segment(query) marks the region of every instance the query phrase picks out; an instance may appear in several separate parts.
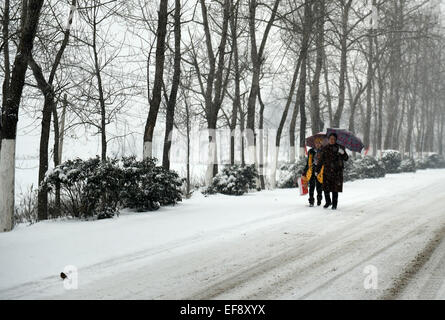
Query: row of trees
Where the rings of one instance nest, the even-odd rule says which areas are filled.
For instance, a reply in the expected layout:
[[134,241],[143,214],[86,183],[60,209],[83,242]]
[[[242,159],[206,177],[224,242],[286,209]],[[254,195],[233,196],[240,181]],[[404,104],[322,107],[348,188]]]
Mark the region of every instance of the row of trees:
[[[289,163],[304,155],[306,136],[331,127],[344,127],[362,137],[366,148],[376,155],[382,149],[398,149],[410,157],[428,152],[443,153],[445,113],[444,101],[444,36],[441,23],[440,4],[437,0],[174,0],[55,0],[51,1],[23,0],[5,0],[1,13],[2,28],[1,57],[2,97],[0,171],[0,214],[2,231],[11,229],[14,206],[14,169],[18,114],[42,112],[39,157],[39,185],[50,167],[50,138],[53,133],[53,166],[61,163],[64,137],[81,126],[90,134],[100,136],[101,158],[107,159],[109,141],[129,133],[110,134],[109,125],[122,118],[132,118],[131,111],[135,105],[146,106],[146,119],[143,131],[143,157],[152,157],[155,131],[164,130],[162,165],[169,170],[173,129],[186,136],[189,150],[191,128],[197,126],[208,131],[208,150],[207,185],[218,171],[218,129],[225,128],[244,133],[239,141],[234,133],[227,148],[231,163],[254,163],[258,166],[260,187],[274,186],[280,154],[287,153]],[[48,191],[41,187],[38,202],[39,220],[47,217]],[[264,174],[267,144],[273,138],[275,146],[270,177]],[[187,157],[187,178],[190,183],[189,151]],[[274,136],[264,133],[274,128]]]

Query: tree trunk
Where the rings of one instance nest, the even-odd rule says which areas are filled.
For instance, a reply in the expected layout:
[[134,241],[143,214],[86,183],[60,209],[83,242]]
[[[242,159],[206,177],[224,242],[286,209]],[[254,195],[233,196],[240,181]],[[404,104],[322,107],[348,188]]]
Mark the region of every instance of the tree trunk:
[[304,53],[302,59],[302,63],[300,75],[300,81],[297,93],[297,102],[299,105],[300,117],[300,121],[299,148],[300,146],[299,157],[300,159],[305,157],[306,131],[307,120],[305,107],[306,101],[306,92],[307,70],[307,58],[309,46],[309,41],[311,32],[312,22],[312,14],[311,1],[306,0],[304,8],[304,17],[303,36],[302,49]]
[[231,1],[231,13],[232,11],[230,22],[232,41],[232,47],[234,58],[234,80],[235,92],[233,102],[232,114],[230,126],[231,133],[230,150],[230,161],[233,166],[235,163],[235,133],[237,122],[237,117],[238,111],[241,107],[241,99],[240,86],[241,76],[239,66],[238,38],[237,29],[238,13],[238,9],[239,1],[237,4],[236,9],[232,0]]
[[404,121],[406,107],[407,101],[406,94],[405,92],[405,96],[403,99],[402,105],[402,109],[399,121],[396,127],[396,128],[393,140],[393,145],[395,150],[397,150],[401,149],[400,144],[400,135]]
[[[416,106],[417,102],[418,88],[419,81],[417,81],[419,74],[419,67],[420,59],[418,54],[416,54],[416,63],[414,67],[414,71],[412,85],[411,98],[409,102],[409,106],[407,118],[408,125],[404,151],[411,157],[413,156],[413,152],[412,147],[413,141],[414,121]],[[416,50],[420,50],[420,45],[418,45]]]
[[343,5],[342,20],[342,31],[340,43],[341,47],[341,60],[340,65],[339,88],[339,97],[338,106],[334,116],[332,127],[336,128],[340,127],[340,122],[344,107],[345,99],[345,90],[346,92],[345,83],[345,78],[347,71],[347,57],[348,47],[347,42],[349,30],[348,29],[349,13],[352,2],[352,0],[347,0],[347,3]]
[[43,0],[30,0],[22,7],[22,27],[18,48],[13,67],[5,105],[4,105],[2,117],[1,145],[0,162],[0,193],[0,232],[10,231],[13,226],[15,179],[15,153],[17,124],[21,97],[25,80],[25,76],[28,64],[28,60],[31,54],[40,14],[41,9],[43,4]]
[[326,92],[326,96],[328,111],[329,119],[329,123],[332,127],[333,121],[333,116],[332,103],[332,99],[330,91],[329,80],[329,76],[327,66],[327,61],[326,54],[324,48],[323,49],[324,56],[323,69],[325,82]]
[[368,32],[368,47],[369,45],[368,52],[369,56],[368,57],[367,82],[366,106],[366,111],[364,131],[364,141],[363,141],[365,149],[368,150],[370,146],[371,125],[372,109],[372,101],[373,77],[374,73],[373,66],[374,57],[373,46],[373,30],[370,28]]
[[68,102],[67,99],[67,94],[64,94],[63,101],[62,111],[60,129],[60,137],[58,147],[59,145],[58,152],[58,164],[62,163],[63,155],[63,150],[65,131],[65,126],[66,110]]
[[261,88],[258,92],[258,99],[260,104],[259,121],[259,133],[258,137],[259,147],[259,154],[258,169],[261,189],[263,190],[265,189],[264,168],[264,123],[263,125],[264,119],[264,109],[265,107],[261,97]]
[[178,90],[180,81],[181,67],[181,23],[180,19],[181,11],[181,7],[180,0],[175,0],[175,21],[174,25],[175,43],[174,71],[172,82],[172,87],[168,101],[167,105],[166,122],[166,127],[164,140],[163,161],[163,167],[168,170],[170,167],[170,161],[169,157],[172,141],[172,137],[174,121],[174,116],[177,97]]
[[256,155],[255,144],[256,137],[255,130],[255,114],[256,100],[258,96],[261,63],[256,42],[256,12],[257,0],[251,0],[249,8],[249,25],[250,37],[251,51],[252,73],[251,88],[248,100],[247,115],[246,133],[248,153],[248,164],[255,164],[255,153]]
[[378,74],[378,116],[377,137],[377,142],[376,144],[379,157],[380,157],[382,148],[383,130],[383,102],[385,90],[384,87],[385,85],[380,65],[379,64],[377,68]]
[[45,94],[44,105],[42,113],[42,123],[40,143],[39,154],[39,173],[38,177],[39,181],[38,204],[38,221],[45,220],[48,218],[48,192],[47,187],[41,184],[43,181],[48,170],[48,151],[50,131],[52,110],[55,108],[54,100],[54,96],[51,91]]
[[440,155],[444,155],[443,141],[444,139],[444,126],[445,120],[444,111],[442,111],[440,117],[441,118],[440,123],[439,140],[439,153]]
[[168,0],[160,0],[160,9],[158,13],[157,41],[156,52],[156,66],[152,98],[149,97],[149,106],[150,104],[149,112],[144,132],[144,137],[143,158],[153,157],[152,148],[154,130],[161,101],[162,95],[163,75],[165,56],[165,39],[167,30],[168,10]]
[[[106,160],[107,150],[106,127],[107,123],[106,122],[106,107],[102,80],[101,69],[99,65],[99,61],[97,49],[97,26],[96,13],[95,11],[93,21],[93,44],[92,44],[95,72],[95,76],[97,80],[97,84],[99,96],[100,111],[101,119],[100,123],[101,145],[101,158],[104,163]],[[94,9],[97,10],[96,6]]]
[[299,88],[297,91],[296,99],[289,127],[289,163],[295,163],[296,157],[296,135],[295,137],[296,131],[296,125],[298,114],[300,110],[299,107],[301,90]]
[[324,45],[324,34],[325,12],[325,0],[318,0],[315,2],[316,22],[316,27],[317,31],[316,38],[316,51],[317,51],[315,71],[310,90],[311,96],[311,111],[312,131],[312,135],[322,131],[324,126],[322,123],[320,115],[320,78],[323,65],[324,51],[323,47]]
[[[54,145],[53,160],[55,169],[58,165],[60,165],[60,158],[59,154],[60,148],[60,129],[58,115],[57,111],[57,107],[55,106],[52,111],[53,116],[54,136]],[[54,216],[56,217],[60,217],[61,215],[61,202],[60,191],[61,185],[60,187],[60,182],[56,181],[55,192],[55,209]]]
[[384,149],[391,149],[395,147],[393,144],[393,138],[396,133],[396,122],[398,113],[398,109],[400,101],[401,73],[401,65],[402,61],[401,54],[401,37],[403,22],[403,1],[401,0],[394,1],[395,9],[395,26],[394,34],[392,38],[390,58],[390,94],[388,115],[388,119],[384,144]]
[[245,166],[246,163],[245,158],[245,136],[244,138],[245,130],[245,115],[242,109],[239,109],[240,119],[240,129],[241,133],[240,137],[241,153],[241,165],[244,166]]
[[306,69],[307,71],[306,62],[306,57],[303,58],[302,67],[300,81],[299,93],[297,94],[299,101],[298,100],[300,112],[300,139],[299,148],[300,146],[299,155],[300,160],[305,157],[305,151],[304,153],[306,142],[306,129],[307,121],[305,108],[306,86]]
[[190,195],[191,186],[190,175],[190,134],[191,130],[190,115],[190,111],[187,99],[184,100],[186,113],[186,117],[187,145],[187,150],[186,169],[187,173],[186,174],[186,185],[187,183],[186,192],[188,198]]
[[[9,29],[10,15],[9,17],[10,11],[10,0],[5,0],[3,16],[2,27],[3,39],[4,43],[3,47],[4,59],[4,79],[2,89],[2,105],[0,115],[0,139],[2,132],[2,119],[4,111],[6,104],[7,97],[9,96],[10,76],[10,68],[9,45]],[[1,142],[0,144],[0,154],[1,152]]]
[[414,126],[414,115],[416,102],[416,98],[413,96],[412,98],[410,107],[408,113],[408,124],[407,135],[405,143],[405,153],[408,153],[409,156],[412,156],[412,148],[411,150],[413,132]]
[[375,79],[374,77],[372,83],[374,88],[373,93],[374,113],[374,124],[373,141],[372,156],[375,157],[376,157],[377,153],[377,141],[378,123],[378,109],[377,104],[378,106],[377,100],[378,102],[377,96],[377,92],[376,87],[377,87],[375,83]]
[[300,113],[300,157],[302,157],[302,153],[301,149],[304,149],[306,130],[306,121],[307,123],[305,108],[306,83],[307,75],[307,59],[312,22],[312,14],[311,1],[306,0],[304,4],[303,31],[303,36],[300,54],[301,61],[299,85],[298,85],[296,102],[289,129],[290,147],[289,162],[294,163],[296,159],[295,141],[296,121],[298,110]]
[[206,185],[210,185],[214,176],[216,175],[218,169],[217,166],[218,163],[217,158],[217,138],[216,125],[217,121],[216,117],[208,119],[208,162],[206,176]]

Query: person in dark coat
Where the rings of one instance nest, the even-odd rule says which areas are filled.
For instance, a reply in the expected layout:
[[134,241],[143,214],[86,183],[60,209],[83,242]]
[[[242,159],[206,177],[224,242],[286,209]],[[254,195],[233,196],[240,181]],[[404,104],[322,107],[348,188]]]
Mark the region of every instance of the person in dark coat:
[[[334,132],[329,135],[329,144],[323,148],[317,166],[317,172],[321,172],[322,167],[324,166],[322,176],[322,184],[326,202],[324,209],[332,206],[333,211],[337,209],[338,199],[338,193],[343,191],[343,179],[344,161],[347,161],[349,158],[343,146],[337,145],[337,136]],[[332,202],[331,199],[331,192],[332,194]]]
[[318,177],[319,171],[317,171],[317,167],[321,152],[322,144],[322,138],[317,138],[314,143],[316,147],[309,150],[308,155],[306,166],[304,170],[303,174],[306,178],[308,182],[309,188],[309,203],[312,208],[315,201],[314,196],[315,188],[317,191],[317,206],[320,206],[322,201],[322,190],[321,177]]

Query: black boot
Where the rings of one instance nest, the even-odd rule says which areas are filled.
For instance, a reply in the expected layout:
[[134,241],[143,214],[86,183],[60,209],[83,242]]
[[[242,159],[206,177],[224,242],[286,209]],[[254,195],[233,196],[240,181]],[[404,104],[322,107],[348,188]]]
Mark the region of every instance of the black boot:
[[331,200],[329,192],[325,192],[325,196],[326,204],[324,206],[325,210],[326,209],[331,206],[332,203]]
[[338,199],[338,193],[336,192],[334,192],[333,195],[332,210],[336,210],[337,209]]

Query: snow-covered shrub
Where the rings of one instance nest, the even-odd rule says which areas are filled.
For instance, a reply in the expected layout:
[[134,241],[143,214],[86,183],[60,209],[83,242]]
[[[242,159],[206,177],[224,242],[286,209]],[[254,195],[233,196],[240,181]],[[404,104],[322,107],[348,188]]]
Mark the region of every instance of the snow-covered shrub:
[[418,159],[415,160],[417,170],[418,169],[439,168],[445,168],[445,159],[440,155],[433,153],[427,157]]
[[63,215],[76,217],[76,218],[95,217],[99,219],[112,217],[120,208],[125,207],[141,210],[156,210],[162,205],[174,204],[182,200],[181,189],[183,182],[176,172],[168,170],[156,165],[156,159],[146,159],[138,162],[135,157],[124,158],[120,161],[116,159],[109,159],[103,163],[99,157],[83,161],[82,159],[68,160],[46,175],[44,182],[48,187],[50,192],[54,192],[56,185],[60,182]]
[[407,158],[402,160],[399,170],[399,172],[416,172],[416,164],[413,158]]
[[91,174],[88,178],[85,188],[86,194],[88,197],[87,201],[88,205],[87,214],[91,216],[97,216],[98,219],[109,218],[113,217],[119,208],[122,176],[122,170],[119,168],[117,159],[107,159],[107,161],[102,161],[97,157],[94,162],[98,161],[97,166],[92,168],[97,170],[91,172]]
[[420,169],[420,170],[429,168],[428,158],[419,158],[415,160],[416,169]]
[[289,164],[285,164],[280,167],[279,172],[280,172],[278,181],[277,186],[279,188],[294,188],[298,186],[297,180],[302,174],[305,168],[307,162],[307,158],[302,158],[297,161],[297,163]]
[[126,207],[139,210],[157,210],[160,206],[174,204],[182,200],[181,186],[183,185],[184,179],[181,179],[175,171],[167,170],[164,168],[156,165],[156,159],[152,158],[148,158],[138,162],[135,157],[122,158],[122,170],[123,174],[122,185],[120,196],[123,205]]
[[212,183],[204,192],[210,194],[220,193],[228,195],[242,195],[248,192],[249,189],[255,188],[258,175],[255,165],[239,166],[241,165],[234,165],[225,167],[213,178]]
[[344,162],[344,165],[343,178],[345,182],[348,181],[353,181],[359,179],[360,179],[360,175],[355,166],[354,165],[354,161],[350,156],[349,160]]
[[383,163],[385,167],[386,173],[397,173],[399,172],[399,168],[401,164],[402,160],[400,152],[396,150],[384,150],[382,154],[382,156],[381,160]]
[[445,168],[445,161],[443,156],[435,153],[432,154],[427,157],[427,162],[428,168]]
[[385,176],[385,168],[383,163],[377,160],[371,156],[367,156],[357,159],[352,162],[352,170],[355,178],[359,179],[374,178],[380,178]]
[[122,172],[118,166],[116,159],[110,159],[103,161],[98,157],[85,160],[78,159],[69,160],[58,166],[53,171],[48,172],[43,182],[51,193],[55,190],[57,183],[60,183],[61,193],[65,201],[62,202],[64,214],[79,218],[96,217],[99,219],[112,217],[118,211],[119,196],[121,185]]

